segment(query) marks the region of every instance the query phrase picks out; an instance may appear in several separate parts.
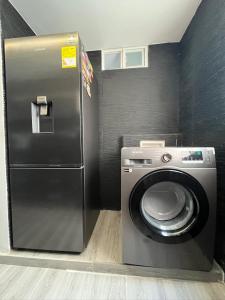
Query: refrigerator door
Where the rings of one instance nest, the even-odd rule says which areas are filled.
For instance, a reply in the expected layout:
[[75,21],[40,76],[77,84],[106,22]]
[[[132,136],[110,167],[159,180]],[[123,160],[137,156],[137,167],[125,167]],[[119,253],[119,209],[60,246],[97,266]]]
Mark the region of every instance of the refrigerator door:
[[8,126],[9,160],[10,166],[17,167],[25,167],[48,166],[79,167],[82,163],[81,123],[80,86],[80,77],[79,38],[77,34],[70,34],[56,35],[37,37],[28,37],[16,39],[9,39],[5,41],[5,55],[7,98],[7,120]]
[[83,169],[33,169],[11,169],[10,174],[11,196],[12,239],[13,248],[44,250],[54,251],[81,252],[84,246],[83,234],[83,202],[82,185]]

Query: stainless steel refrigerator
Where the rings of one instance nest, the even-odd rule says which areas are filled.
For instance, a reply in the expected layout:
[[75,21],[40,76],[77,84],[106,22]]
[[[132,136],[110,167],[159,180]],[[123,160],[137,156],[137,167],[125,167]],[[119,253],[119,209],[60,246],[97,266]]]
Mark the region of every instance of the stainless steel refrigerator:
[[5,40],[6,101],[9,174],[9,184],[12,248],[31,249],[52,251],[81,252],[86,246],[94,227],[99,213],[98,172],[98,117],[97,90],[92,67],[84,50],[78,34],[74,33],[66,34],[19,38]]

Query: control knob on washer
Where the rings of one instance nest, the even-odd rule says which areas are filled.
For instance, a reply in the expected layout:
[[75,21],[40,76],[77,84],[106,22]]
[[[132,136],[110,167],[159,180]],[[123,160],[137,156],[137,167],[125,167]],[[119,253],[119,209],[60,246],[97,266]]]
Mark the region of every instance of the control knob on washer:
[[172,157],[172,155],[168,153],[166,153],[162,155],[162,162],[167,163],[170,161],[171,161]]

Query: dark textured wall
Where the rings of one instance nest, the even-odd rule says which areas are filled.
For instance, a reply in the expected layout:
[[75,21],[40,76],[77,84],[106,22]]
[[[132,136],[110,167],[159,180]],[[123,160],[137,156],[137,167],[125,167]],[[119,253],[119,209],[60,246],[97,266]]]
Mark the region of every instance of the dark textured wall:
[[34,35],[34,33],[14,8],[9,2],[8,0],[0,0],[0,14],[2,30],[2,38],[10,38]]
[[179,84],[179,44],[164,44],[162,45],[150,46],[149,55],[150,68],[123,70],[101,71],[101,57],[100,52],[89,52],[90,59],[94,67],[99,86],[100,135],[100,171],[102,207],[109,209],[120,209],[120,150],[122,142],[122,136],[128,134],[139,135],[153,133],[174,133],[178,131],[178,126]]
[[168,147],[181,146],[182,144],[182,135],[178,133],[173,134],[171,133],[167,134],[156,133],[152,134],[147,134],[137,135],[131,134],[127,135],[123,135],[122,140],[122,146],[125,147],[139,147],[141,141],[154,141],[152,140],[159,141],[165,141],[165,145]]
[[183,141],[185,145],[204,146],[214,146],[216,150],[218,173],[218,217],[217,232],[216,255],[217,259],[225,266],[225,0],[204,0],[199,9],[182,40],[181,45],[182,58],[181,61],[181,99],[180,112],[181,128],[183,135]]

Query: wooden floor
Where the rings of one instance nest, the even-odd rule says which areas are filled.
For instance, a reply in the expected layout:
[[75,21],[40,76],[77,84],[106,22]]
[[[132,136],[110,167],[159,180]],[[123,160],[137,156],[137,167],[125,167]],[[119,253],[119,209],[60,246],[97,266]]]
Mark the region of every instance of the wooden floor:
[[170,280],[114,275],[109,275],[61,270],[4,265],[0,265],[0,300],[71,300],[75,299],[84,300],[99,300],[103,299],[124,300],[188,300],[225,300],[225,286],[221,283],[206,283],[187,281]]
[[[197,272],[177,270],[173,273],[167,270],[130,266],[125,266],[121,264],[121,249],[119,231],[120,233],[120,212],[102,211],[99,218],[92,236],[87,248],[82,254],[78,255],[44,253],[24,251],[12,251],[7,254],[0,254],[0,300],[71,300],[76,299],[83,300],[120,299],[142,300],[146,299],[157,300],[225,300],[225,286],[221,283],[214,282],[214,283],[195,281],[160,279],[156,277],[182,278],[184,279],[203,278],[207,272]],[[132,274],[138,274],[139,276],[132,276]],[[96,269],[98,273],[94,273]],[[92,272],[85,272],[88,270]]]
[[72,254],[52,253],[29,251],[17,251],[13,250],[8,253],[0,253],[0,264],[4,264],[35,267],[43,268],[44,267],[56,269],[79,271],[85,272],[86,271],[90,272],[123,275],[148,277],[190,280],[196,280],[210,282],[219,282],[224,281],[224,274],[220,267],[215,263],[211,272],[206,272],[185,270],[163,269],[149,267],[133,266],[123,265],[121,261],[120,224],[121,214],[117,211],[101,211],[93,233],[87,247],[83,253],[79,254]]
[[83,253],[79,254],[73,254],[51,253],[44,252],[26,251],[11,251],[12,256],[13,255],[25,257],[34,257],[39,258],[64,260],[80,262],[88,262],[95,263],[99,262],[104,263],[111,263],[116,264],[121,263],[121,253],[120,238],[119,234],[120,230],[120,223],[121,215],[119,211],[106,211],[101,211],[93,233],[87,247]]

